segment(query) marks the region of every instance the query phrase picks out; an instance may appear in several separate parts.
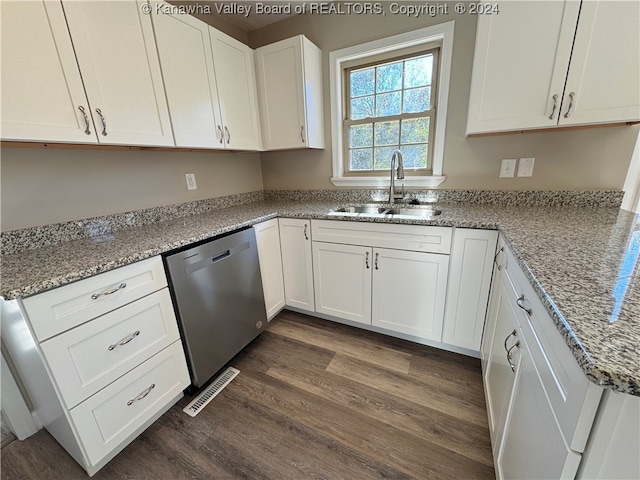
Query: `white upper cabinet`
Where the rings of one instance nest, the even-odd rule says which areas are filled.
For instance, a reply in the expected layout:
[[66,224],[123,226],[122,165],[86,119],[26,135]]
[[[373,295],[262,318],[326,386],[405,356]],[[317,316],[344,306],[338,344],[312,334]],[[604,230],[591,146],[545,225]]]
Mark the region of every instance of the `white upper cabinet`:
[[253,53],[252,49],[231,37],[211,27],[209,29],[217,89],[220,101],[220,108],[223,125],[223,129],[225,148],[232,149],[257,150],[261,148],[261,137],[258,116],[258,108]]
[[[601,2],[585,1],[582,5],[564,96],[562,111],[559,120],[560,124],[582,124],[629,121],[640,121],[640,1],[627,1]],[[573,92],[573,104],[569,112],[570,96]]]
[[320,49],[302,35],[294,37],[256,49],[256,64],[264,146],[268,150],[307,148],[324,148],[323,100],[322,91],[322,57]]
[[639,70],[640,66],[640,7],[638,2],[603,2],[567,0],[555,2],[507,2],[500,5],[500,15],[479,15],[468,113],[467,134],[522,130],[562,126],[635,121],[640,120]]
[[105,2],[70,1],[63,4],[69,28],[97,132],[99,143],[108,144],[174,146],[169,116],[150,16],[143,14],[141,8],[142,2],[129,1]]
[[[97,141],[80,75],[60,2],[31,1],[27,2],[4,2],[0,3],[0,13],[2,37],[1,62],[1,89],[2,111],[0,122],[0,134],[3,140],[93,143]],[[87,123],[81,110],[87,114]]]
[[156,39],[176,146],[181,147],[206,148],[224,148],[224,137],[213,64],[213,59],[209,34],[209,25],[189,15],[170,14],[158,11],[154,6],[152,19],[154,24]]

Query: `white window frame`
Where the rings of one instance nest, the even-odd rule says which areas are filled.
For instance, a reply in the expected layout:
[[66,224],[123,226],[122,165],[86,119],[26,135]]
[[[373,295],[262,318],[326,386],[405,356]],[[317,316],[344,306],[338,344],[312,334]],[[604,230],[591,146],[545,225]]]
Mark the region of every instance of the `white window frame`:
[[444,147],[453,45],[454,21],[440,24],[330,52],[329,56],[330,70],[330,87],[333,175],[330,180],[335,186],[353,186],[386,187],[389,182],[389,176],[345,176],[343,138],[344,103],[343,94],[343,64],[372,56],[410,47],[425,45],[435,42],[441,42],[440,60],[436,106],[436,128],[434,142],[432,165],[432,176],[406,176],[402,183],[409,187],[434,187],[447,180],[443,173]]

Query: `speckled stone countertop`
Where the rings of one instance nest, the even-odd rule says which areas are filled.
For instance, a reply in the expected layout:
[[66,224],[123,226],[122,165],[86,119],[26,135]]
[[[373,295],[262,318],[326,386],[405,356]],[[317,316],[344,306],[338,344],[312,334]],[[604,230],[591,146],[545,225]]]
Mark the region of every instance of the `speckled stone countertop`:
[[117,231],[93,238],[78,239],[57,245],[3,255],[1,295],[7,300],[31,295],[156,255],[239,228],[246,227],[277,216],[355,221],[384,222],[494,229],[501,231],[528,278],[587,377],[593,382],[618,391],[640,396],[640,216],[614,208],[544,207],[525,207],[490,205],[440,205],[443,214],[430,220],[327,216],[329,212],[346,203],[337,199],[318,202],[306,201],[261,201]]

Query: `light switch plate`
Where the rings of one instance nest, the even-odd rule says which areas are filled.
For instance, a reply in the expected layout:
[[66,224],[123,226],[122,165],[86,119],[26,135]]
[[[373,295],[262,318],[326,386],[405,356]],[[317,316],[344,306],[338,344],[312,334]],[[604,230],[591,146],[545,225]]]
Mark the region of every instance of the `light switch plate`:
[[499,176],[501,178],[510,178],[514,177],[516,166],[517,159],[501,159],[501,166]]
[[517,177],[532,177],[535,160],[536,159],[531,157],[529,158],[520,158],[518,164]]
[[187,186],[188,191],[189,190],[196,190],[197,188],[196,180],[195,178],[195,174],[191,173],[186,173],[188,174],[185,174]]

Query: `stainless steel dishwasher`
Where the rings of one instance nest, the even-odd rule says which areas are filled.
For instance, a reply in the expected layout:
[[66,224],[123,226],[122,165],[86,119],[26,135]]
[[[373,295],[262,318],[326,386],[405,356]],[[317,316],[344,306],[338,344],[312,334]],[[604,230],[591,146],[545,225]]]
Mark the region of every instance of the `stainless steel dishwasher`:
[[166,256],[165,260],[175,307],[189,364],[193,387],[201,387],[239,352],[266,328],[267,321],[255,234],[252,227]]

